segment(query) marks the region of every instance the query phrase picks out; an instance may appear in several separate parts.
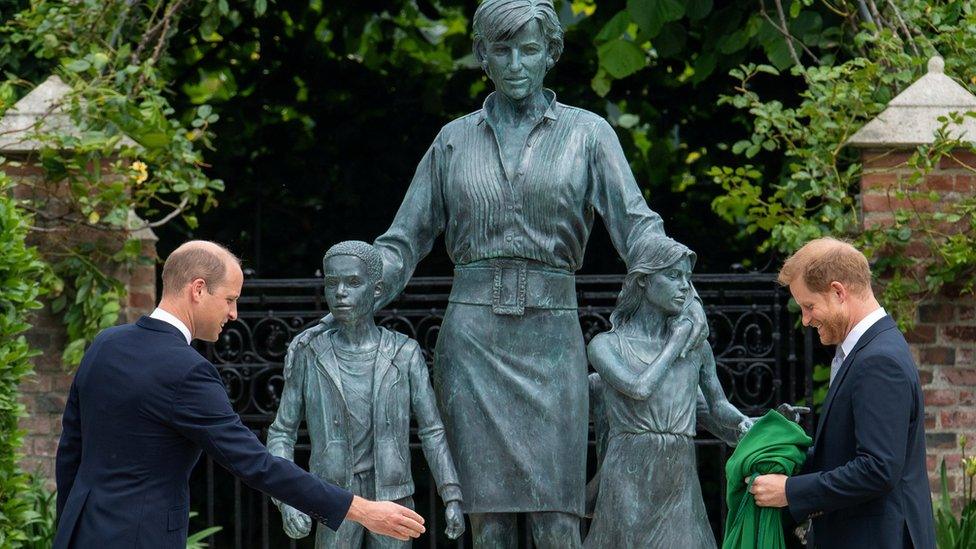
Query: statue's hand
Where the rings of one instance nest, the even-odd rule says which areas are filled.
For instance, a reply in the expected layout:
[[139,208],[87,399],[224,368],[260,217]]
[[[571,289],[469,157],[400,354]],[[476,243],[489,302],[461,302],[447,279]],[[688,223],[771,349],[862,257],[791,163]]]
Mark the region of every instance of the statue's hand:
[[702,305],[700,301],[696,299],[690,299],[690,302],[681,315],[683,318],[687,318],[691,323],[693,327],[692,333],[688,339],[687,343],[683,349],[680,356],[684,357],[691,351],[699,347],[706,342],[709,334],[707,319]]
[[694,331],[694,326],[691,319],[683,313],[670,318],[669,329],[668,345],[673,345],[675,349],[681,349],[682,353],[686,352],[688,343]]
[[738,434],[738,438],[741,440],[752,427],[755,422],[755,418],[744,417],[738,424],[737,428]]
[[317,323],[311,326],[297,335],[289,344],[289,351],[301,345],[305,345],[306,344],[315,337],[331,328],[334,323],[334,319],[329,313]]
[[309,516],[296,509],[285,504],[282,504],[280,509],[282,514],[283,524],[283,528],[286,534],[293,539],[297,539],[305,537],[310,533],[312,524]]
[[810,408],[805,406],[794,406],[787,403],[782,403],[775,409],[786,418],[796,423],[799,423],[802,415],[812,412]]
[[447,502],[445,516],[447,525],[445,531],[448,538],[452,540],[458,539],[465,532],[465,523],[460,504],[456,501]]

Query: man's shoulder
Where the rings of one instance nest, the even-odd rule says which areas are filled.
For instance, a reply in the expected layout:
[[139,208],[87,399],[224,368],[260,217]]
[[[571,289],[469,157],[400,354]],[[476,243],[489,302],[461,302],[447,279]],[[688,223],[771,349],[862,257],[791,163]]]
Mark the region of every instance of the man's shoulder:
[[883,359],[890,359],[899,362],[911,362],[911,352],[904,335],[893,325],[880,325],[876,333],[864,335],[871,337],[858,352],[856,358],[860,361],[867,361]]
[[189,345],[180,337],[176,337],[171,333],[158,331],[144,328],[135,323],[129,323],[104,329],[93,340],[91,348],[107,346],[116,347],[137,346],[141,352],[147,354],[162,353],[182,358],[189,358],[195,361],[203,358],[193,347]]

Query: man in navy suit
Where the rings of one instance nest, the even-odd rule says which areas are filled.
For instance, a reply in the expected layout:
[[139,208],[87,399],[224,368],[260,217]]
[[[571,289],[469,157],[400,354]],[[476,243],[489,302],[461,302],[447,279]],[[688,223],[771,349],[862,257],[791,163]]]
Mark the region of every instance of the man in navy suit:
[[193,338],[215,342],[224,323],[237,318],[236,302],[244,279],[237,258],[220,245],[204,241],[190,241],[171,253],[163,268],[163,297],[156,311],[133,324],[109,328],[98,335],[86,353],[75,376],[66,405],[56,465],[58,527],[55,548],[185,548],[189,514],[188,477],[202,450],[249,485],[297,508],[335,531],[344,519],[356,521],[372,531],[405,540],[424,532],[423,519],[411,510],[389,502],[374,502],[357,497],[308,473],[289,461],[272,456],[233,410],[217,370],[189,345]]
[[751,489],[758,506],[786,507],[797,522],[812,518],[813,541],[816,547],[900,549],[904,547],[935,549],[935,539],[931,497],[926,468],[923,399],[917,370],[903,335],[875,298],[871,288],[871,273],[865,256],[849,244],[829,237],[810,241],[786,261],[778,277],[781,284],[788,285],[802,312],[803,325],[816,327],[822,344],[838,346],[831,367],[829,391],[822,407],[814,441],[800,475],[789,478],[783,475],[765,475],[757,477]]

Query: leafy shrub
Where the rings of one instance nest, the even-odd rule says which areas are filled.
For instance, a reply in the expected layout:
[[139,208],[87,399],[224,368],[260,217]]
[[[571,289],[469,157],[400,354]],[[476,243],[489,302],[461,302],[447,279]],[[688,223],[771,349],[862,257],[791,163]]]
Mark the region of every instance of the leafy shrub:
[[962,453],[961,467],[963,471],[961,492],[963,497],[963,506],[958,520],[952,508],[952,499],[949,495],[945,460],[943,459],[940,467],[941,495],[934,505],[935,510],[937,546],[941,549],[976,549],[976,498],[974,498],[974,477],[976,477],[976,457],[966,457],[965,450],[967,441],[964,435],[960,439],[960,446]]
[[18,467],[19,453],[23,433],[18,427],[18,419],[24,415],[24,407],[18,400],[18,388],[21,381],[32,373],[33,369],[30,359],[33,354],[23,334],[29,327],[28,317],[32,311],[42,307],[39,298],[49,289],[52,276],[35,249],[27,245],[26,239],[31,221],[17,206],[11,194],[11,183],[7,176],[0,171],[0,547],[33,547],[24,526],[36,518],[30,478]]

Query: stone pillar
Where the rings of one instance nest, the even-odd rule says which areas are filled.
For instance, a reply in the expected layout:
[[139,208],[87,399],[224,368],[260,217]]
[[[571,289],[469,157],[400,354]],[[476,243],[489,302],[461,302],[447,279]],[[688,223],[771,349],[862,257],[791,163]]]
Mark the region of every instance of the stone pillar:
[[[28,413],[19,423],[25,433],[21,464],[28,473],[37,473],[54,483],[54,459],[61,430],[61,417],[73,375],[67,372],[61,360],[67,337],[60,314],[53,313],[48,303],[31,317],[32,327],[26,336],[32,347],[42,353],[33,359],[35,374],[21,383],[21,399]],[[58,78],[52,76],[11,108],[0,122],[0,153],[6,160],[0,167],[15,183],[14,196],[44,200],[46,211],[57,208],[64,191],[61,182],[48,180],[43,169],[35,163],[37,153],[43,145],[35,137],[46,130],[69,134],[74,130],[71,121],[60,107],[60,100],[72,90]],[[131,321],[152,310],[156,296],[155,236],[150,229],[140,229],[128,235],[141,241],[143,256],[153,262],[118,269],[112,274],[126,285],[127,298],[120,315],[120,321]],[[53,239],[71,239],[79,242],[88,239],[105,239],[105,232],[74,227],[69,231],[33,234],[29,242],[43,253],[52,249]],[[135,229],[142,223],[132,213],[129,219]],[[101,169],[106,170],[111,160],[105,160]],[[135,144],[126,138],[123,144],[131,146]],[[58,228],[49,224],[47,228]]]
[[[897,187],[908,182],[913,171],[906,163],[917,147],[934,142],[934,131],[942,125],[938,118],[952,112],[964,113],[976,109],[976,97],[943,73],[944,63],[937,57],[929,61],[929,72],[889,103],[888,108],[853,136],[848,144],[862,148],[861,202],[864,228],[892,225],[895,210],[944,211],[947,205],[976,195],[976,155],[966,150],[955,151],[926,176],[914,191],[937,194],[938,200],[910,200],[896,192]],[[954,493],[963,481],[960,469],[960,436],[968,438],[967,455],[976,454],[976,296],[960,292],[960,287],[947,287],[939,294],[918,304],[913,328],[907,337],[920,372],[926,408],[925,419],[928,470],[934,493],[939,489],[939,466],[944,458],[949,474],[949,490]],[[956,137],[969,141],[976,140],[976,123],[971,118],[963,124],[950,127]],[[912,240],[904,252],[910,257],[926,258],[932,253],[924,241]],[[943,230],[950,232],[957,228],[946,226]]]

